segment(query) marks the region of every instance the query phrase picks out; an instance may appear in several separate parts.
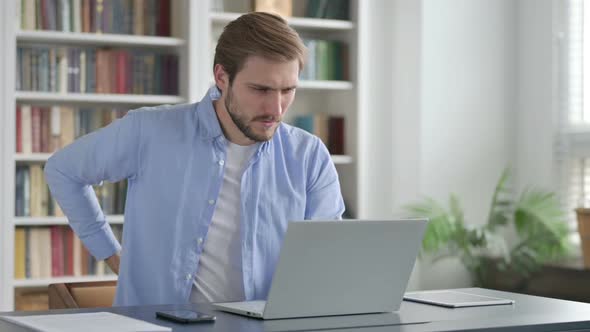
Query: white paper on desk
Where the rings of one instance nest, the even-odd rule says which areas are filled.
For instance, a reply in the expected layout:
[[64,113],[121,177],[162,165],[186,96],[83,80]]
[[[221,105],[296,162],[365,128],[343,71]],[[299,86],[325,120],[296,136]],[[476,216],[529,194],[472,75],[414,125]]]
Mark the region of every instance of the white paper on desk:
[[109,312],[95,312],[91,313],[58,314],[46,315],[14,316],[0,316],[0,318],[24,326],[43,332],[68,332],[72,331],[97,332],[101,331],[116,332],[157,332],[172,331],[171,328],[161,326]]

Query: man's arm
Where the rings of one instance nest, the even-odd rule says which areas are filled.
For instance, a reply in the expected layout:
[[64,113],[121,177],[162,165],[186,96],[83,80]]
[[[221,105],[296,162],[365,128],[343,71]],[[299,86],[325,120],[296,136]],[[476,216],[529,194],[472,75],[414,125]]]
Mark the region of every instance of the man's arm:
[[307,200],[306,204],[305,219],[309,220],[320,219],[341,219],[345,208],[342,196],[337,172],[328,150],[321,141],[317,138],[317,146],[309,164],[308,171]]
[[92,186],[99,184],[105,180],[112,182],[135,177],[138,171],[139,131],[138,115],[130,113],[123,118],[118,120],[105,127],[81,138],[57,152],[48,160],[45,166],[45,176],[52,195],[57,201],[67,217],[71,227],[80,238],[91,253],[98,259],[110,258],[108,264],[116,273],[118,269],[118,257],[113,257],[121,248],[103,214]]

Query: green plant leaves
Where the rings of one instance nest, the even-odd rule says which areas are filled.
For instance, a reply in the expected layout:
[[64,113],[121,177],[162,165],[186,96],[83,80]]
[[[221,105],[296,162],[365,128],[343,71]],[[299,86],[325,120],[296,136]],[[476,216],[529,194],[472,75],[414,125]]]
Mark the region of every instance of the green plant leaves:
[[430,253],[436,252],[448,242],[453,232],[454,226],[449,215],[441,205],[431,198],[425,198],[423,201],[409,205],[405,208],[413,215],[428,218],[429,222],[423,240],[422,247],[425,252]]
[[[509,187],[510,179],[510,170],[504,169],[495,187],[486,224],[465,223],[463,210],[458,196],[450,194],[448,210],[432,198],[427,197],[420,201],[407,206],[403,209],[415,217],[426,218],[430,220],[423,239],[422,248],[424,253],[432,254],[437,258],[449,256],[457,256],[471,274],[473,282],[477,285],[481,285],[492,263],[493,268],[500,271],[510,269],[525,278],[538,269],[541,263],[561,257],[569,253],[568,230],[565,220],[565,215],[557,198],[554,193],[537,189],[526,189],[516,201]],[[515,227],[518,237],[517,242],[512,248],[508,248],[504,233],[511,226]]]

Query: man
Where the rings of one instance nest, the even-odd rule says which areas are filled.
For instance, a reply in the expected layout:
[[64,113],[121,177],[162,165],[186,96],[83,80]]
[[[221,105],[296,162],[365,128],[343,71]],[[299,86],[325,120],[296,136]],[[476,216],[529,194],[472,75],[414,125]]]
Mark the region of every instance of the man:
[[[279,17],[264,13],[249,13],[228,24],[218,42],[214,62],[215,85],[198,104],[148,108],[131,111],[123,118],[102,129],[83,137],[52,156],[46,164],[45,173],[51,192],[67,216],[71,226],[96,259],[106,259],[108,265],[119,274],[115,305],[128,305],[266,299],[288,221],[307,219],[340,219],[344,209],[337,173],[327,150],[318,138],[281,122],[282,117],[292,103],[304,59],[305,49],[297,33]],[[91,185],[128,179],[128,183],[122,251],[101,211]]]

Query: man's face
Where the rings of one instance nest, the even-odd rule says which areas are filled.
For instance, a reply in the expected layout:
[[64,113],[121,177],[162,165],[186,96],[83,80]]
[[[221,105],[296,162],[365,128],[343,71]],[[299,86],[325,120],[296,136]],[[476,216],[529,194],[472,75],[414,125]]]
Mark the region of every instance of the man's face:
[[247,59],[242,70],[237,73],[232,84],[227,88],[224,103],[227,111],[236,127],[240,130],[242,134],[252,141],[259,142],[270,140],[274,134],[284,114],[293,101],[298,80],[299,66],[297,60],[286,62],[275,62],[256,56],[252,56]]

